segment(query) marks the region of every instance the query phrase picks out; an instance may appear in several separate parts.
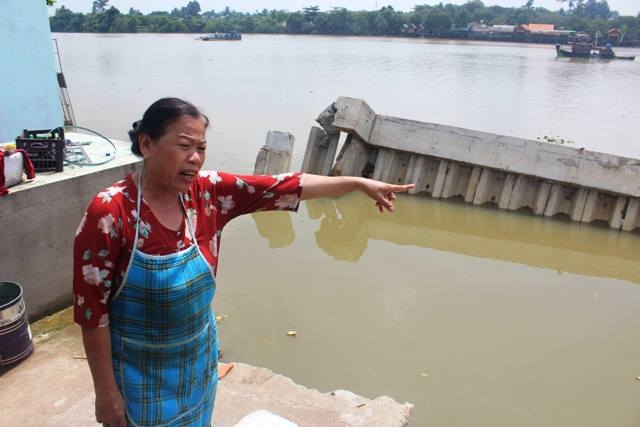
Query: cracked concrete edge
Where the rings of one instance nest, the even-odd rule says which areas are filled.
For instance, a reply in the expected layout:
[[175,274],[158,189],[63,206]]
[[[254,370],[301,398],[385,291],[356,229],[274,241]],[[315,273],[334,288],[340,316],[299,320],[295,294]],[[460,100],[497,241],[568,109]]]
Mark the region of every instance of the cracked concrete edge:
[[267,410],[302,426],[333,426],[354,427],[375,426],[386,427],[407,426],[413,413],[414,406],[406,402],[401,404],[386,396],[369,399],[357,395],[349,391],[341,390],[325,393],[296,384],[291,379],[275,373],[265,368],[259,368],[237,362],[234,368],[227,377],[221,380],[219,385],[213,427],[223,427],[232,426],[247,414],[260,409]]

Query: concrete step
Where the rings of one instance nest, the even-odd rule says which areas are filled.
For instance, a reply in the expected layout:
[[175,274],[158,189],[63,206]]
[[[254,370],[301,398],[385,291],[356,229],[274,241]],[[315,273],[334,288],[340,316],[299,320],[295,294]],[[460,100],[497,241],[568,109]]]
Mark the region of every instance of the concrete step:
[[[13,368],[0,373],[0,404],[3,426],[87,426],[96,425],[94,413],[94,395],[90,372],[84,354],[80,328],[71,322],[71,310],[67,309],[33,324],[34,335],[34,354]],[[414,406],[408,403],[400,404],[388,397],[379,397],[372,400],[342,390],[324,393],[295,384],[292,380],[269,370],[237,362],[229,374],[219,382],[213,425],[217,427],[234,427],[242,418],[255,411],[264,410],[300,426],[335,426],[346,427],[383,426],[396,427],[408,425]]]

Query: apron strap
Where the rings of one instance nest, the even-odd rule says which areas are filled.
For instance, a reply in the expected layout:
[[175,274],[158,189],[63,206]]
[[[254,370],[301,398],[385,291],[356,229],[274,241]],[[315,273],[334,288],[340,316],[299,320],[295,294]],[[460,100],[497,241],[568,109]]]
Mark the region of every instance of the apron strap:
[[183,196],[181,192],[179,195],[180,202],[186,218],[187,226],[193,242],[196,246],[198,244],[195,233],[192,226],[191,221],[192,217],[187,210],[185,206]]
[[135,236],[132,250],[132,254],[137,248],[139,232],[139,226],[141,211],[140,213],[141,208],[142,188],[141,186],[142,182],[142,176],[144,169],[144,164],[141,170],[138,177],[137,196],[136,213],[136,217]]
[[118,298],[124,287],[129,274],[129,272],[133,263],[134,254],[137,249],[139,233],[140,212],[141,204],[142,190],[141,186],[142,182],[142,174],[144,170],[144,164],[139,173],[138,179],[137,190],[136,217],[135,234],[131,255],[130,259],[121,282],[118,287],[115,293],[111,296],[110,300],[112,301]]

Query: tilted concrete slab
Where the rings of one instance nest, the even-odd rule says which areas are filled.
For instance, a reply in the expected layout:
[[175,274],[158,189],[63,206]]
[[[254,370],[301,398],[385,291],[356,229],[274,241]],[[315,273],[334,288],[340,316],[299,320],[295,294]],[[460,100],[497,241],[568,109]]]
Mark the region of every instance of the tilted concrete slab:
[[357,99],[345,97],[340,97],[335,103],[335,114],[332,125],[343,132],[356,134],[362,141],[369,142],[376,118],[376,113],[365,101]]
[[563,182],[640,198],[640,160],[549,143],[495,134],[462,128],[381,115],[377,115],[365,101],[341,96],[335,103],[336,112],[333,125],[342,131],[357,135],[365,142],[380,147],[441,158],[489,168]]
[[[376,114],[366,102],[355,98],[340,97],[328,108],[323,111],[317,120],[328,132],[345,131],[348,135],[330,174],[364,176],[395,184],[410,183],[416,184],[410,194],[424,193],[434,198],[459,198],[468,203],[480,205],[488,203],[505,210],[529,209],[533,214],[549,216],[564,215],[575,221],[589,223],[597,221],[608,223],[612,229],[632,231],[640,227],[640,212],[638,198],[640,194],[640,160],[575,148],[567,146]],[[316,148],[318,142],[309,140],[302,171],[321,174],[317,164],[327,165],[334,161],[333,154]]]
[[465,129],[386,116],[378,116],[372,131],[369,143],[377,146],[442,158],[489,168],[557,181],[636,197],[640,197],[640,160],[623,157],[549,143]]

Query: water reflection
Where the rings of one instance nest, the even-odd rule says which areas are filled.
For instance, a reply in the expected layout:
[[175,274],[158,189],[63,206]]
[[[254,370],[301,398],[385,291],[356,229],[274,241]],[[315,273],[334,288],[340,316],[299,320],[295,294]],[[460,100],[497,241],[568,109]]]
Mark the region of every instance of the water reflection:
[[[391,215],[378,213],[366,197],[356,195],[337,199],[314,200],[305,202],[309,216],[320,225],[314,235],[317,246],[337,260],[356,262],[363,256],[371,239],[405,246],[410,245],[490,259],[506,261],[581,275],[616,278],[640,283],[640,253],[636,249],[640,241],[639,234],[614,231],[604,227],[574,223],[567,220],[535,217],[525,213],[508,212],[419,197],[400,197],[397,212]],[[267,238],[271,247],[283,247],[293,242],[294,236],[290,215],[257,216],[253,217],[261,236]]]
[[291,219],[291,214],[288,212],[282,212],[277,215],[265,215],[262,213],[257,213],[251,215],[260,235],[269,242],[269,247],[272,249],[285,247],[291,244],[295,239],[295,235]]
[[[338,199],[306,201],[297,215],[275,212],[260,214],[269,220],[257,225],[261,235],[277,235],[277,216],[292,222],[296,237],[291,245],[270,251],[273,241],[260,238],[247,217],[236,219],[225,229],[217,310],[230,316],[221,328],[226,357],[268,367],[305,385],[324,391],[345,388],[369,397],[385,394],[417,404],[412,426],[475,426],[480,413],[486,426],[636,426],[638,413],[634,389],[637,374],[639,281],[638,235],[583,224],[420,197],[400,197],[396,214],[378,214],[369,198],[357,194]],[[293,341],[284,332],[293,328],[300,333]]]

